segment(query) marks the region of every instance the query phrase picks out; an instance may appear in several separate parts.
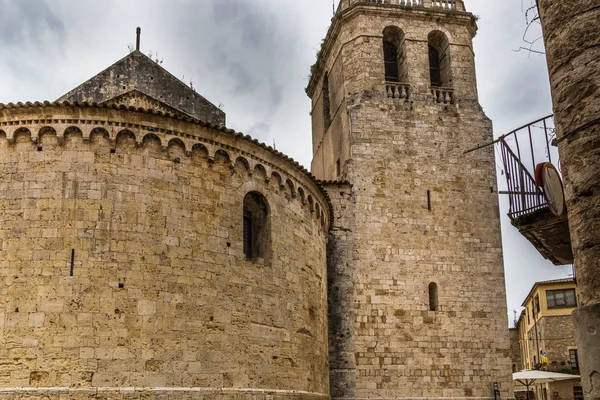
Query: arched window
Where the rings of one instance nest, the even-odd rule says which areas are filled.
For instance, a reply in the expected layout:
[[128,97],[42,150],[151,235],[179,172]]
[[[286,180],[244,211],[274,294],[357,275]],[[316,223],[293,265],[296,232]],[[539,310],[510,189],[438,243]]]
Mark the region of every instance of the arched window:
[[430,77],[431,87],[452,87],[452,80],[450,62],[449,42],[445,34],[440,31],[434,31],[429,34],[428,39]]
[[436,283],[433,282],[429,284],[429,307],[430,311],[438,311],[438,287]]
[[324,76],[322,88],[323,115],[324,125],[324,129],[327,130],[331,123],[331,109],[330,104],[329,81],[329,77],[327,71]]
[[247,260],[251,260],[264,259],[266,264],[270,259],[271,238],[270,235],[270,213],[269,206],[265,197],[260,192],[250,192],[244,197],[243,208],[243,250]]
[[391,42],[384,40],[383,45],[384,56],[385,70],[385,80],[388,82],[399,82],[399,73],[397,59],[398,59],[396,46]]
[[404,48],[404,34],[402,30],[397,27],[391,26],[385,28],[383,32],[383,52],[384,58],[385,80],[387,82],[399,82],[406,83],[408,80],[407,73],[406,60]]
[[442,86],[442,81],[440,67],[440,59],[438,51],[433,46],[429,45],[429,54],[430,76],[431,86],[438,87]]

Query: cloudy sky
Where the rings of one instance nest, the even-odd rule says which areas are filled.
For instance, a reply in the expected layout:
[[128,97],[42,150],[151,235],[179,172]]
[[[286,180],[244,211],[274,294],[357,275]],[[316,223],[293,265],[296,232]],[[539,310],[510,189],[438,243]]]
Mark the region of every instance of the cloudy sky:
[[[230,127],[251,135],[296,159],[306,166],[310,166],[311,152],[309,101],[304,92],[310,67],[332,16],[332,0],[7,0],[0,0],[0,102],[54,100],[127,54],[129,45],[135,43],[135,27],[142,26],[142,50],[163,61],[163,67],[194,86],[198,92],[216,104],[223,104]],[[522,38],[526,26],[524,11],[534,0],[465,0],[468,9],[480,17],[475,45],[480,101],[486,113],[494,122],[495,135],[499,135],[552,112],[546,63],[543,55],[513,51],[524,44]],[[501,196],[504,250],[510,320],[535,281],[570,276],[571,267],[556,267],[544,260],[506,219],[507,199]],[[540,31],[533,30],[527,38],[535,39]]]

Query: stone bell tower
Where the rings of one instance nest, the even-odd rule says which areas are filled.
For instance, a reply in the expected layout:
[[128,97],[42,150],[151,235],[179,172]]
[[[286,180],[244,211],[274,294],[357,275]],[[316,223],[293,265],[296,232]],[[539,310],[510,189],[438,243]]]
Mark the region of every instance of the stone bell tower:
[[323,181],[334,205],[335,225],[330,233],[328,255],[330,376],[332,399],[494,398],[493,382],[498,382],[502,398],[512,397],[506,303],[499,214],[493,148],[463,155],[474,144],[492,140],[492,126],[478,102],[472,39],[477,29],[475,17],[465,10],[462,0],[342,0],[312,70],[307,93],[312,100],[313,150],[312,172]]

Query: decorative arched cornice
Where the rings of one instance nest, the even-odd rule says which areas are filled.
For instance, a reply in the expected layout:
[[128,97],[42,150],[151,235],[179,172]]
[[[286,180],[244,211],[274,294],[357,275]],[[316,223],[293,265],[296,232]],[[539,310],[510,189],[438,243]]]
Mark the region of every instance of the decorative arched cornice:
[[[198,120],[164,112],[120,105],[110,105],[93,103],[47,102],[0,104],[0,132],[3,132],[9,143],[14,143],[16,136],[27,135],[36,143],[39,129],[46,127],[53,129],[59,138],[59,145],[64,142],[65,133],[78,131],[86,142],[97,141],[99,136],[109,140],[111,147],[116,149],[117,139],[133,139],[138,146],[143,146],[147,138],[157,137],[163,148],[175,143],[183,148],[187,156],[191,156],[194,151],[206,154],[209,161],[213,161],[216,154],[225,156],[233,169],[237,160],[243,159],[250,175],[258,169],[265,174],[267,182],[275,177],[281,189],[287,188],[294,199],[303,187],[302,193],[299,197],[302,204],[304,195],[312,200],[311,211],[314,211],[314,201],[321,202],[321,207],[329,210],[328,227],[332,225],[333,211],[329,197],[321,182],[295,160],[257,140],[231,129]],[[55,113],[50,115],[46,109],[56,109]],[[131,113],[142,114],[134,117]]]

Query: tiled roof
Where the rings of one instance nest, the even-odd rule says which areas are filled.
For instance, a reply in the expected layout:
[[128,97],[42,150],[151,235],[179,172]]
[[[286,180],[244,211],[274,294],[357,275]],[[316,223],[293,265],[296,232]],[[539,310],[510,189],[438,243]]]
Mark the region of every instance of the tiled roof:
[[541,281],[534,283],[529,293],[526,297],[522,304],[523,307],[527,301],[532,295],[536,287],[543,285],[561,284],[566,283],[576,283],[576,280],[573,278],[560,278],[562,279],[549,280],[545,281]]
[[575,279],[573,278],[564,278],[560,279],[551,280],[536,282],[535,285],[551,284],[568,283],[575,283]]

